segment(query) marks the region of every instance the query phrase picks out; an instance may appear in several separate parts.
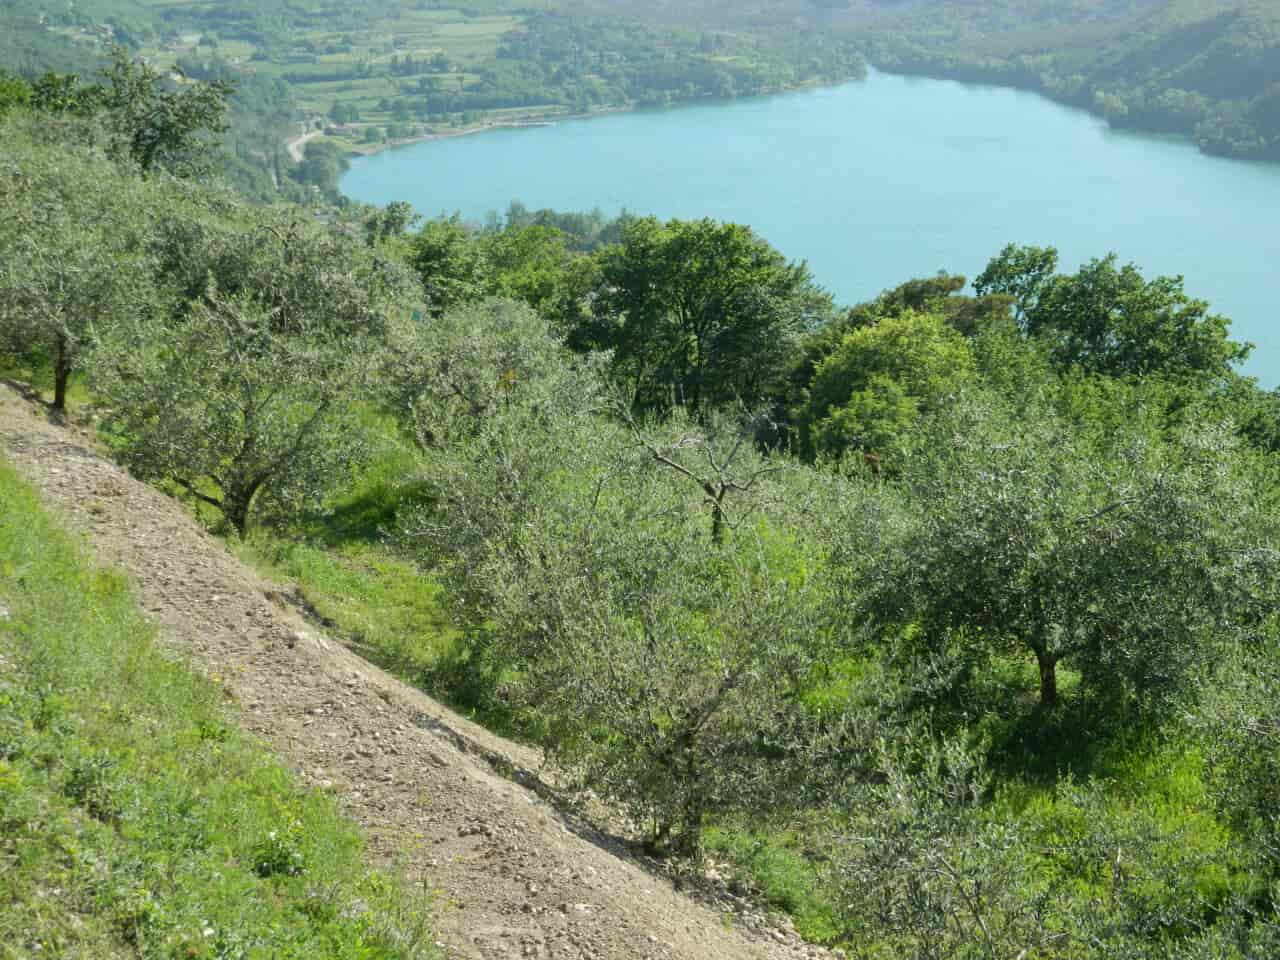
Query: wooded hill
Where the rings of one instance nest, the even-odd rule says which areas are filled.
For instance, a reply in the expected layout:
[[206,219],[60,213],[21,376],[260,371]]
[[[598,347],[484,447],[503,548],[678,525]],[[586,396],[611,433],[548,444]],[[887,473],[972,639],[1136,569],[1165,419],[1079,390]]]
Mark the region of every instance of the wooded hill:
[[91,74],[115,42],[159,68],[177,66],[188,78],[234,82],[229,174],[240,189],[261,200],[281,196],[305,202],[314,186],[335,201],[338,169],[321,147],[312,163],[296,166],[284,149],[285,140],[306,130],[327,130],[339,154],[405,138],[492,122],[526,121],[594,110],[770,92],[812,82],[836,82],[862,74],[862,59],[846,39],[786,24],[736,22],[711,30],[670,24],[660,19],[625,17],[603,6],[497,1],[445,5],[395,0],[372,0],[359,4],[305,3],[153,3],[142,0],[100,0],[49,13],[36,0],[13,0],[0,10],[0,67],[32,79],[47,69]]
[[894,4],[859,32],[870,60],[888,69],[1011,85],[1036,90],[1061,101],[1099,113],[1116,126],[1189,135],[1207,152],[1247,158],[1280,159],[1280,11],[1274,3],[1251,0],[1133,0],[1126,2],[1043,3],[1029,0],[973,4],[944,2]]

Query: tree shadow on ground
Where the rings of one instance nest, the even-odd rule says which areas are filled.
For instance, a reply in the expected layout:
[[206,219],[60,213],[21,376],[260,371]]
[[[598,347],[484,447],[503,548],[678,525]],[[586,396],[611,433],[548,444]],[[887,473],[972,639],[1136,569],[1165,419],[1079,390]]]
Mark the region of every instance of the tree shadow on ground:
[[400,482],[381,479],[364,485],[322,512],[313,512],[302,519],[300,526],[307,538],[330,548],[336,548],[351,544],[383,542],[394,527],[400,512],[407,506],[419,506],[428,501],[427,484],[423,481]]
[[1123,776],[1129,757],[1149,754],[1156,748],[1161,734],[1159,718],[1152,714],[1115,708],[1078,695],[1062,700],[1052,711],[1034,705],[994,726],[989,759],[992,770],[999,778],[1016,778],[1049,787],[1068,775],[1078,781]]

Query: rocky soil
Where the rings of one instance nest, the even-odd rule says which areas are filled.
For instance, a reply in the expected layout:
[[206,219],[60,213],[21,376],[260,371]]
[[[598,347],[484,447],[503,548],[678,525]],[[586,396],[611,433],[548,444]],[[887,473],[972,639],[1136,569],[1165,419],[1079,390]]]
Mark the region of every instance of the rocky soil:
[[400,865],[412,879],[438,892],[435,924],[446,957],[475,959],[540,957],[574,960],[778,960],[829,955],[796,939],[785,924],[769,920],[742,898],[711,894],[695,899],[677,890],[657,866],[632,856],[626,845],[594,829],[537,788],[538,754],[497,737],[370,664],[305,621],[291,602],[289,587],[267,582],[241,564],[174,501],[135,479],[97,452],[89,433],[53,423],[43,408],[12,385],[0,384],[0,452],[43,494],[44,501],[85,537],[100,562],[125,571],[165,647],[220,684],[233,711],[303,779],[334,794],[344,812],[363,827],[374,863]]

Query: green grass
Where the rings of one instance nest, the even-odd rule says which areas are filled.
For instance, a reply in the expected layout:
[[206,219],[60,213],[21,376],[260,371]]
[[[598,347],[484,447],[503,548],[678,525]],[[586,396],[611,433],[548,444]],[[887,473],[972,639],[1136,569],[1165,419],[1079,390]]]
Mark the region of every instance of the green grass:
[[241,557],[272,579],[294,581],[305,599],[321,617],[332,623],[358,652],[416,685],[431,689],[436,671],[457,653],[457,638],[444,611],[439,587],[409,563],[398,558],[379,545],[356,543],[335,547],[292,541],[258,532],[239,548]]
[[417,495],[412,479],[419,466],[413,447],[399,441],[392,421],[372,411],[365,411],[366,433],[379,437],[380,453],[325,509],[287,531],[256,528],[236,548],[241,558],[272,580],[294,582],[305,601],[357,651],[405,680],[465,709],[466,697],[457,683],[459,660],[465,660],[465,646],[450,622],[441,588],[427,573],[389,547],[385,538],[403,504]]
[[735,876],[730,887],[753,890],[765,903],[790,915],[798,933],[811,942],[831,944],[840,940],[840,930],[833,890],[825,887],[810,858],[806,856],[801,838],[792,831],[771,831],[758,826],[739,825],[709,827],[703,840],[707,851],[724,856],[734,864]]
[[331,958],[369,959],[433,957],[425,897],[362,865],[359,831],[337,813],[331,797],[302,788],[272,757],[240,733],[222,711],[218,686],[198,678],[157,649],[121,575],[95,568],[82,548],[44,512],[35,497],[7,466],[0,464],[0,822],[0,958],[22,957]]

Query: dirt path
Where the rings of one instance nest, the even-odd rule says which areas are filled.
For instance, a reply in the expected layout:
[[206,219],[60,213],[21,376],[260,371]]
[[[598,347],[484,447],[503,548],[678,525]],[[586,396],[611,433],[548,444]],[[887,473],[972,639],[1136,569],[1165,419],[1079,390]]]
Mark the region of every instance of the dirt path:
[[292,159],[295,163],[301,163],[305,156],[305,145],[309,142],[321,136],[323,131],[310,131],[297,137],[290,139],[287,143],[287,149]]
[[[101,562],[122,569],[132,578],[140,604],[159,629],[161,642],[221,683],[246,727],[266,741],[304,780],[333,791],[346,814],[363,825],[376,863],[401,862],[412,877],[439,891],[437,930],[449,958],[546,957],[569,960],[724,960],[820,957],[828,955],[767,924],[743,901],[726,900],[712,908],[689,898],[613,842],[515,782],[536,768],[536,754],[484,731],[308,627],[274,587],[234,560],[221,543],[198,527],[178,504],[95,453],[87,435],[50,423],[43,411],[0,382],[0,450],[74,530],[83,532]],[[498,775],[496,769],[515,769],[514,780]]]

